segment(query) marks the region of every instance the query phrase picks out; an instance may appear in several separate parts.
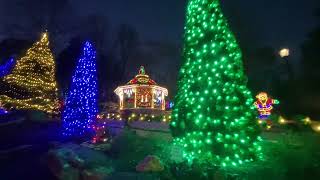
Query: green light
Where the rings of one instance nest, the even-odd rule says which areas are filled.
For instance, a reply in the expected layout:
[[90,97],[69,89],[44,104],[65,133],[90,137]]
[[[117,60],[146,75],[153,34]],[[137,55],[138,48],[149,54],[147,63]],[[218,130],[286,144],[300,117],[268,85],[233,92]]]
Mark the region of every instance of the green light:
[[[195,158],[199,160],[207,161],[210,154],[212,163],[224,166],[237,166],[243,163],[247,159],[256,159],[262,150],[257,142],[260,142],[259,133],[259,127],[256,122],[256,112],[253,106],[253,99],[251,93],[248,89],[246,84],[247,80],[243,72],[241,52],[239,47],[222,14],[219,0],[189,0],[187,8],[187,14],[185,30],[184,58],[179,76],[178,88],[173,112],[171,128],[175,143],[180,143],[183,147],[184,156],[190,163]],[[220,147],[218,154],[215,147]]]

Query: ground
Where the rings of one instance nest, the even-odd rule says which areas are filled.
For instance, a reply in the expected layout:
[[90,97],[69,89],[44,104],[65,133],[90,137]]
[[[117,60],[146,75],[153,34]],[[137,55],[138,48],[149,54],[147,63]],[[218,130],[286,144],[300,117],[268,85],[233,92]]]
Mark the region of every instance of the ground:
[[[214,168],[200,168],[196,166],[190,167],[185,164],[175,164],[170,160],[171,152],[171,139],[168,131],[144,131],[140,129],[138,130],[123,130],[120,136],[115,138],[111,148],[105,152],[101,152],[106,159],[102,162],[108,161],[109,165],[103,165],[114,169],[114,173],[110,175],[109,179],[128,179],[132,178],[145,179],[204,179],[228,177],[230,179],[320,179],[320,136],[312,131],[305,130],[301,131],[286,128],[263,132],[264,141],[265,161],[251,164],[241,168],[224,170],[218,170]],[[44,179],[49,180],[58,179],[49,171],[46,157],[49,150],[57,149],[57,144],[62,147],[67,143],[61,140],[58,122],[47,123],[23,122],[21,123],[0,126],[0,163],[1,161],[0,169],[1,179]],[[135,170],[136,165],[148,155],[155,155],[159,157],[165,166],[165,170],[160,173],[137,173]],[[91,160],[86,164],[90,165],[94,160],[93,155]],[[90,155],[85,158],[83,159],[90,159]]]
[[16,179],[24,179],[27,177],[30,179],[41,179],[52,180],[56,179],[50,172],[46,165],[44,158],[46,153],[50,148],[52,142],[59,140],[59,128],[58,124],[54,123],[43,123],[25,122],[20,123],[15,123],[3,126],[0,126],[0,169],[1,179],[15,180]]

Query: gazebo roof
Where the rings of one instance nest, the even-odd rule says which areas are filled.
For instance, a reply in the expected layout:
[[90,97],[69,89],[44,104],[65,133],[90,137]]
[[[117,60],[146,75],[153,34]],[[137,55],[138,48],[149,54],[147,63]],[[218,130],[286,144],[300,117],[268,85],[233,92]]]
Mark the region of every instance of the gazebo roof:
[[139,72],[139,74],[138,74],[131,80],[126,84],[129,85],[157,85],[157,83],[153,80],[146,74],[145,75],[145,70],[143,66],[141,66]]
[[152,80],[149,76],[145,74],[145,70],[143,66],[141,66],[139,72],[133,79],[129,81],[126,85],[117,87],[114,92],[119,96],[122,93],[123,89],[131,88],[148,87],[159,90],[161,90],[164,94],[166,97],[168,94],[168,90],[165,88],[158,85],[157,84],[154,80]]

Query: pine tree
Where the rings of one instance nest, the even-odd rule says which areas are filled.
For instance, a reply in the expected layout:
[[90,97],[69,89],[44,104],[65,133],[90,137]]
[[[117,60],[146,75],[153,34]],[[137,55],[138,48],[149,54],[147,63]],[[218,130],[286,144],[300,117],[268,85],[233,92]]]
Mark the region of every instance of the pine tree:
[[93,47],[89,42],[86,42],[84,46],[84,51],[78,62],[74,75],[73,75],[69,93],[67,97],[62,119],[63,119],[63,126],[64,130],[63,134],[67,136],[72,136],[74,137],[81,136],[92,133],[92,131],[90,127],[96,118],[98,110],[97,107],[97,82],[96,59],[96,52]]
[[3,104],[10,106],[14,108],[19,109],[36,110],[43,111],[50,114],[52,113],[56,113],[58,107],[57,94],[57,87],[55,75],[55,64],[54,60],[53,55],[49,47],[48,33],[43,33],[41,40],[32,45],[31,49],[28,49],[26,55],[21,58],[17,60],[16,64],[11,73],[11,74],[5,76],[1,81],[1,90],[0,99]]
[[242,55],[234,36],[230,30],[222,13],[219,0],[189,0],[187,8],[187,14],[185,30],[185,42],[182,67],[179,74],[178,91],[176,96],[171,125],[172,133],[175,139],[175,143],[183,147],[183,156],[191,162],[196,159],[201,162],[209,162],[221,166],[236,166],[245,162],[254,160],[261,157],[261,152],[259,130],[256,119],[256,113],[253,106],[254,100],[251,93],[246,86],[247,80],[243,70]]

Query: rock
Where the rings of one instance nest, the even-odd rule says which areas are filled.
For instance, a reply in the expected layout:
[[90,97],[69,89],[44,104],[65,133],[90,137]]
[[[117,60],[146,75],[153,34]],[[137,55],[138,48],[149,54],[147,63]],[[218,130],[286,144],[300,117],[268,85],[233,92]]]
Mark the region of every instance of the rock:
[[119,172],[115,173],[111,176],[105,179],[108,180],[159,180],[159,176],[158,178],[155,174],[139,173],[125,172]]
[[80,180],[80,170],[72,167],[67,164],[66,164],[63,169],[64,169],[62,175],[59,179],[64,180]]
[[85,178],[90,180],[93,179],[104,179],[109,176],[109,174],[114,170],[108,167],[112,167],[112,162],[107,156],[100,152],[75,144],[67,143],[69,144],[62,144],[58,147],[49,151],[47,158],[48,166],[50,170],[58,179],[77,180],[80,178],[81,180]]
[[94,144],[89,142],[85,142],[80,145],[84,147],[85,147],[99,151],[107,151],[111,149],[111,145],[112,144],[108,143]]
[[75,152],[71,151],[69,152],[67,152],[66,155],[66,159],[69,164],[73,167],[78,169],[82,169],[84,166],[84,160],[79,157]]
[[56,177],[61,178],[63,173],[63,167],[64,167],[63,163],[55,153],[51,152],[48,155],[47,160],[48,166],[50,170]]
[[111,168],[101,167],[97,167],[97,168],[89,170],[84,170],[83,173],[83,180],[103,180],[110,176],[110,175],[114,170]]
[[50,153],[49,153],[47,158],[48,164],[48,166],[50,170],[53,174],[55,176],[59,179],[64,180],[78,180],[79,178],[80,173],[79,169],[77,169],[71,166],[67,163],[65,163],[56,155],[58,154]]
[[157,156],[152,156],[150,155],[148,156],[136,166],[136,171],[141,172],[160,172],[164,170],[164,167],[160,160]]

